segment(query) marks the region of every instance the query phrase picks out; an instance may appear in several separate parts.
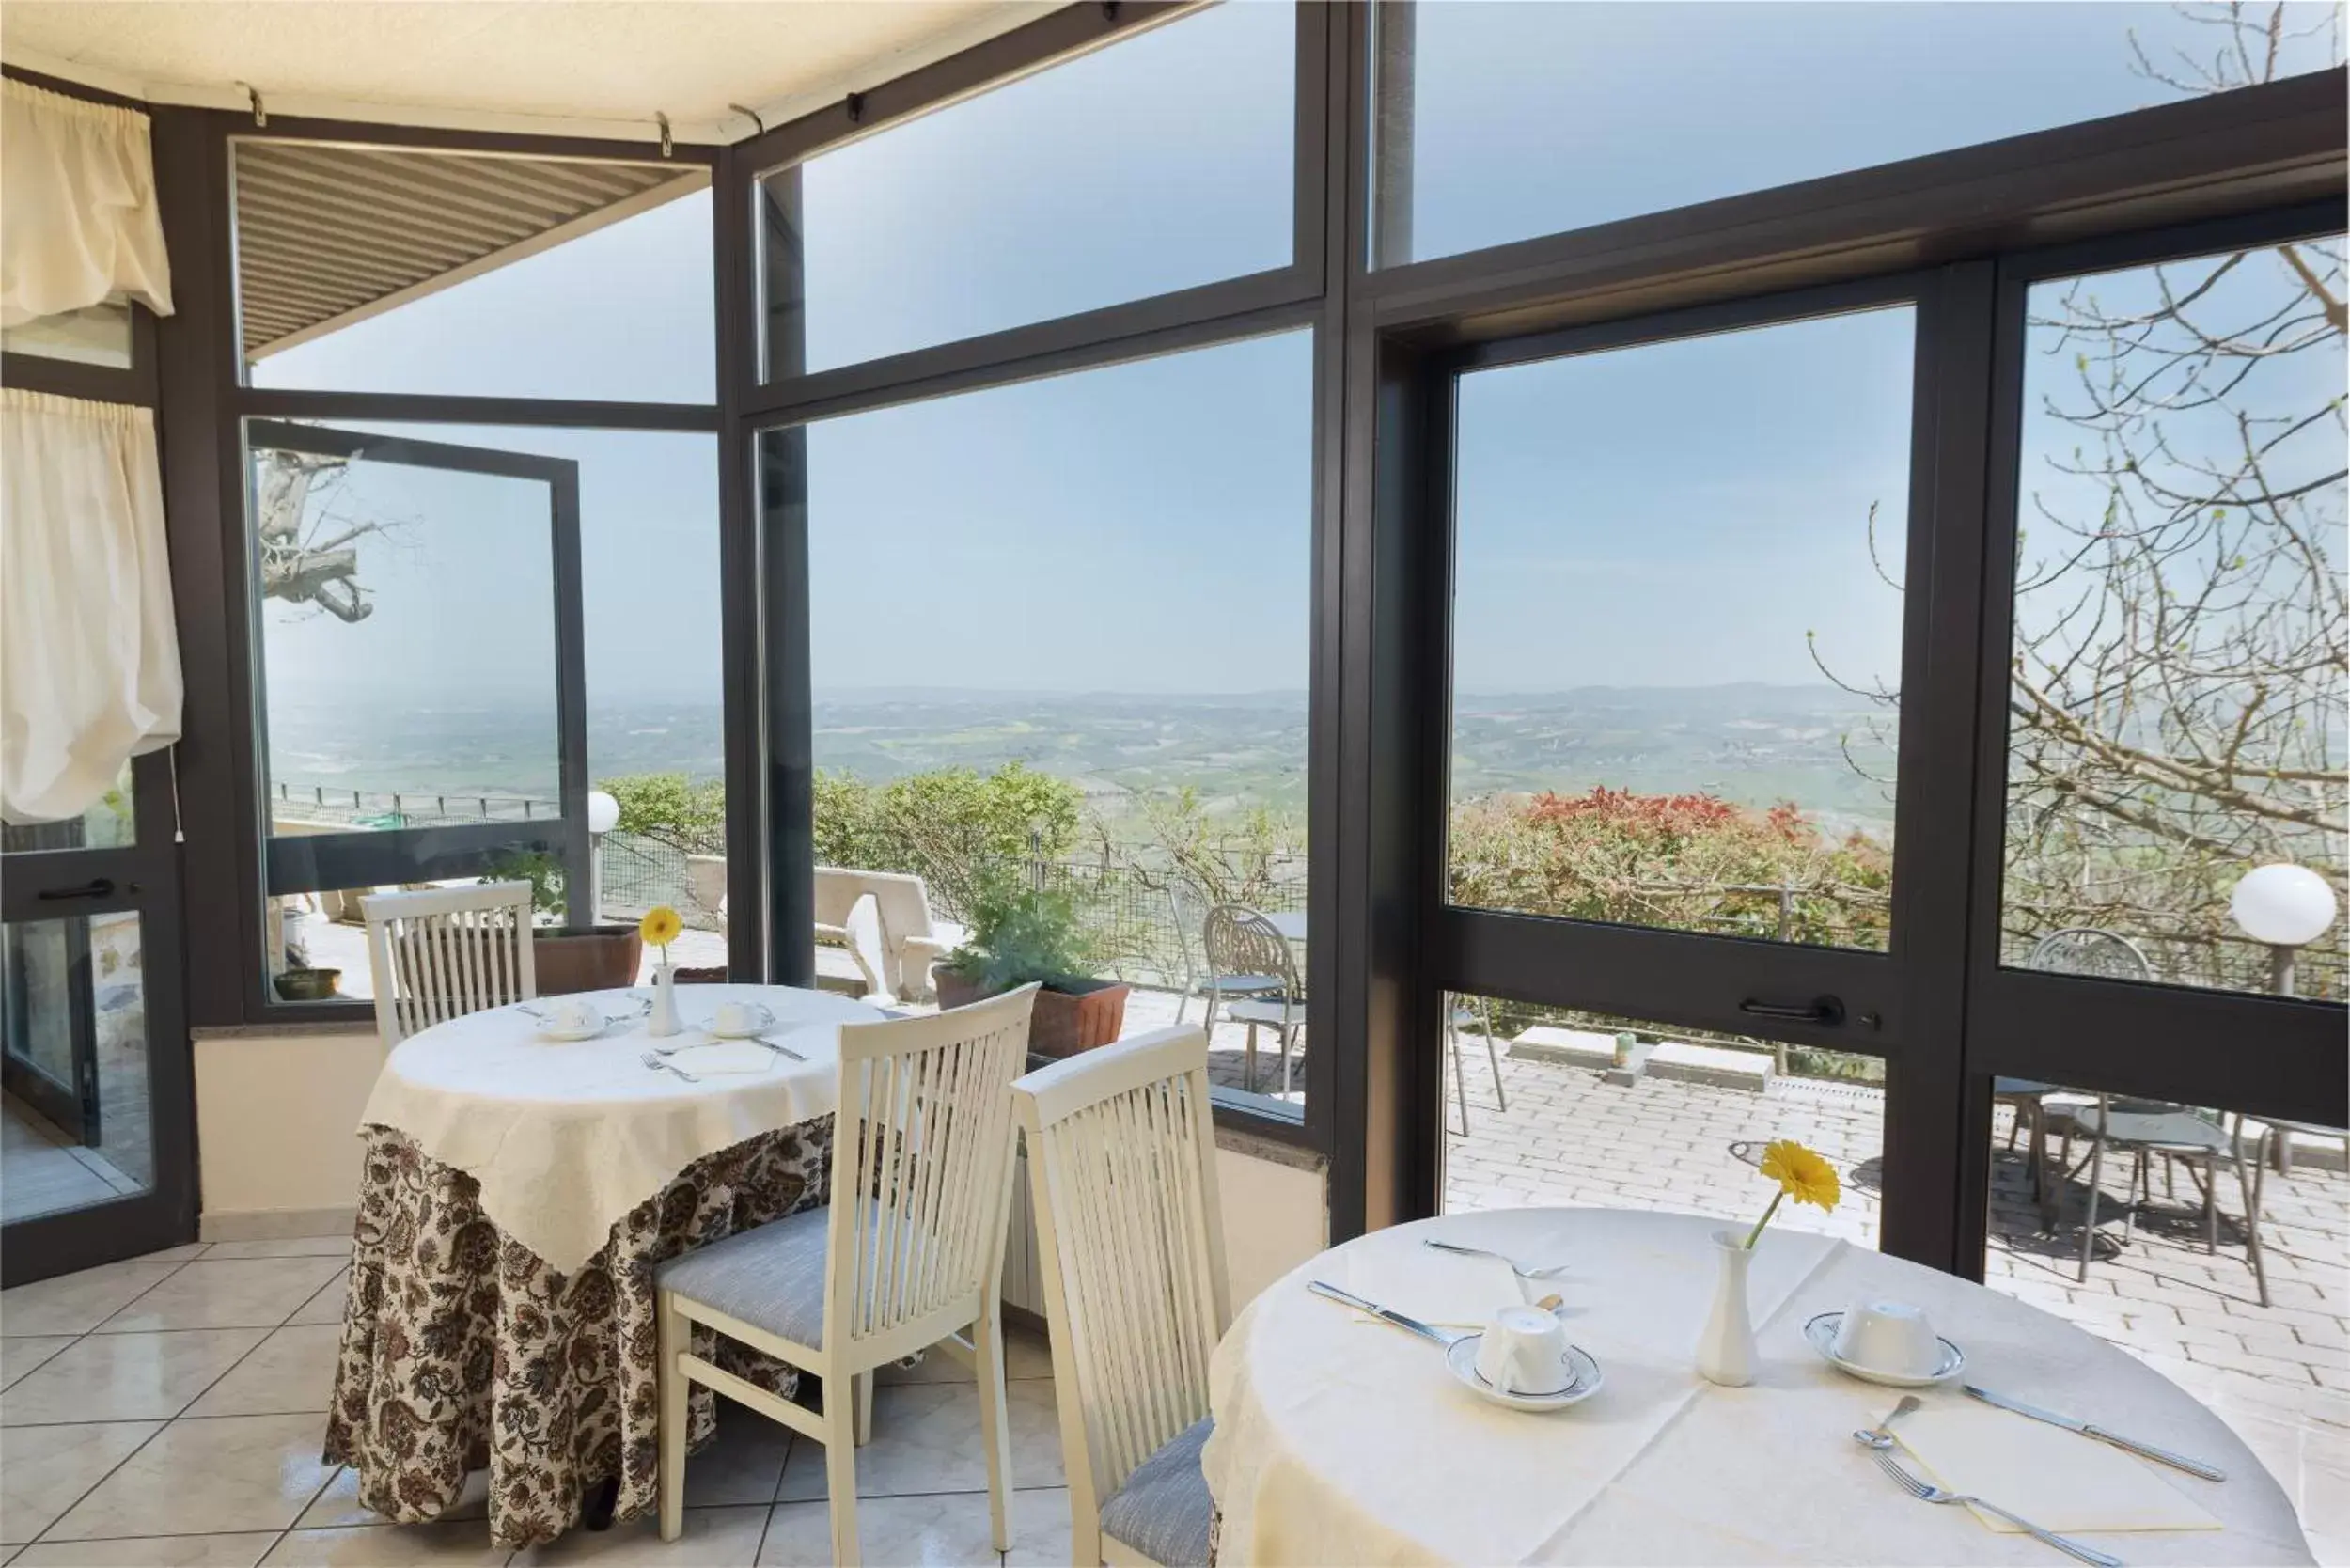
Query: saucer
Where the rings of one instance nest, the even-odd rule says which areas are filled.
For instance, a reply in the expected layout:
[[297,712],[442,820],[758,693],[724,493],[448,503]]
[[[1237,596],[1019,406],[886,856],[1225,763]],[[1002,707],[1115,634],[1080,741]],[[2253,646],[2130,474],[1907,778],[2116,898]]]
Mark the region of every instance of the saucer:
[[616,1025],[638,1022],[650,1013],[650,998],[643,998],[639,1004],[616,1012],[599,1009],[600,1015],[593,1024],[578,1027],[558,1025],[547,1014],[528,1004],[516,1004],[518,1010],[533,1021],[537,1034],[542,1039],[567,1043],[578,1043],[598,1037]]
[[1567,1387],[1554,1393],[1541,1395],[1504,1393],[1486,1381],[1476,1370],[1475,1361],[1482,1332],[1472,1332],[1462,1337],[1447,1347],[1446,1362],[1455,1377],[1480,1396],[1509,1408],[1531,1412],[1545,1412],[1564,1409],[1590,1397],[1602,1387],[1605,1377],[1596,1359],[1579,1346],[1570,1344],[1565,1351],[1574,1375]]
[[747,1006],[752,1019],[750,1026],[741,1030],[729,1031],[720,1027],[714,1011],[712,1018],[701,1025],[702,1031],[714,1039],[725,1040],[752,1039],[774,1029],[776,1023],[774,1013],[763,1005],[754,1003]]
[[1925,1375],[1874,1370],[1838,1356],[1833,1347],[1844,1312],[1827,1311],[1810,1318],[1804,1326],[1804,1336],[1821,1356],[1841,1372],[1863,1381],[1898,1388],[1922,1388],[1948,1381],[1965,1369],[1964,1353],[1949,1340],[1937,1338],[1941,1356],[1935,1369]]

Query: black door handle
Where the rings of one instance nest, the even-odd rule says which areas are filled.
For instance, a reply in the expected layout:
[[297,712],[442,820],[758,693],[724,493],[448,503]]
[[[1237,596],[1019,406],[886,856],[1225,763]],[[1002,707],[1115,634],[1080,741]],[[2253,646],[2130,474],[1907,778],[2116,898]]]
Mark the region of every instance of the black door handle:
[[38,900],[46,902],[83,899],[102,899],[114,895],[117,886],[111,879],[101,877],[76,887],[46,889],[35,895]]
[[1740,1011],[1756,1016],[1802,1022],[1830,1027],[1841,1026],[1846,1020],[1846,1010],[1840,997],[1824,995],[1806,1003],[1774,1003],[1753,998],[1745,999],[1739,1004]]

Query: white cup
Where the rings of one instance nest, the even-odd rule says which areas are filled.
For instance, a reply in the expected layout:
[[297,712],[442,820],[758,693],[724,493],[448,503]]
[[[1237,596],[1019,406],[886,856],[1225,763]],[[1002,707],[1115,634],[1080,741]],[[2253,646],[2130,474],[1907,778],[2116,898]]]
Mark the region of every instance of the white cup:
[[1560,1393],[1572,1384],[1574,1376],[1565,1327],[1552,1312],[1530,1305],[1501,1308],[1484,1332],[1476,1356],[1476,1372],[1498,1392],[1538,1396]]
[[1925,1311],[1913,1304],[1888,1301],[1856,1301],[1847,1309],[1839,1326],[1833,1346],[1837,1357],[1870,1371],[1906,1376],[1929,1376],[1941,1361],[1939,1341]]
[[565,1032],[582,1032],[600,1029],[606,1021],[600,1011],[587,999],[576,997],[557,997],[549,1002],[544,1011],[546,1025],[550,1029]]

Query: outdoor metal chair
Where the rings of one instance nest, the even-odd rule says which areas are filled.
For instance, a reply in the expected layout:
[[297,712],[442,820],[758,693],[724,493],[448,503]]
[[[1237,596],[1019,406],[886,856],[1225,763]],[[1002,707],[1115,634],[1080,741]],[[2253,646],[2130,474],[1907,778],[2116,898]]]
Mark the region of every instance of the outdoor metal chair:
[[1448,1002],[1446,1012],[1447,1042],[1453,1071],[1455,1093],[1461,1115],[1460,1136],[1466,1137],[1470,1132],[1461,1038],[1463,1028],[1477,1027],[1483,1036],[1499,1112],[1506,1113],[1508,1107],[1492,1022],[1492,1005],[1489,998],[1480,997],[1469,1003],[1453,1000]]
[[1291,1055],[1296,1033],[1306,1026],[1306,1002],[1292,944],[1261,913],[1241,904],[1219,904],[1208,912],[1201,937],[1207,971],[1205,1031],[1212,1043],[1219,1006],[1230,1022],[1247,1026],[1244,1077],[1249,1092],[1257,1091],[1258,1032],[1262,1027],[1276,1029],[1280,1044],[1283,1096],[1291,1092]]
[[[2035,943],[2023,966],[2029,969],[2090,977],[2148,981],[2154,978],[2153,966],[2139,948],[2120,934],[2093,927],[2067,927],[2045,934]],[[2034,1080],[2000,1077],[1994,1081],[1993,1101],[2010,1105],[2013,1113],[2006,1147],[2013,1152],[2019,1134],[2029,1125],[2032,1137],[2030,1172],[2032,1196],[2041,1209],[2043,1229],[2054,1228],[2057,1187],[2049,1172],[2048,1147],[2051,1119],[2047,1097],[2061,1090],[2061,1086]],[[2068,1118],[2060,1168],[2070,1171],[2071,1135]]]
[[2132,1239],[2138,1210],[2152,1203],[2152,1161],[2158,1156],[2165,1161],[2167,1186],[2170,1172],[2184,1164],[2201,1193],[2206,1253],[2217,1253],[2218,1238],[2217,1179],[2221,1160],[2232,1163],[2244,1203],[2248,1257],[2262,1307],[2270,1305],[2259,1232],[2260,1197],[2235,1136],[2201,1111],[2158,1101],[2132,1101],[2101,1094],[2094,1105],[2075,1109],[2072,1123],[2090,1142],[2086,1212],[2077,1279],[2086,1282],[2096,1239],[2103,1160],[2108,1149],[2134,1157],[2124,1212],[2123,1246]]

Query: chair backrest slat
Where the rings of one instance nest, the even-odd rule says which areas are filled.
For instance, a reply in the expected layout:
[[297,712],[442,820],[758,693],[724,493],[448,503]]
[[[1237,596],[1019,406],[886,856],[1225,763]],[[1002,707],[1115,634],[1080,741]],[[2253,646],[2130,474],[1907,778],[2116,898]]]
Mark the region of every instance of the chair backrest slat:
[[1179,1027],[1127,1040],[1032,1073],[1014,1086],[1036,1208],[1073,1518],[1081,1531],[1141,1461],[1208,1412],[1208,1365],[1229,1314],[1203,1031]]
[[972,1322],[1001,1264],[1014,1136],[1010,1085],[1026,1061],[1028,1023],[1036,986],[932,1016],[842,1027],[826,1292],[827,1342],[870,1341],[948,1317],[941,1334]]
[[528,882],[511,881],[460,887],[369,895],[360,901],[367,919],[379,1032],[386,1050],[413,1034],[448,1019],[536,997],[532,940],[532,894]]

